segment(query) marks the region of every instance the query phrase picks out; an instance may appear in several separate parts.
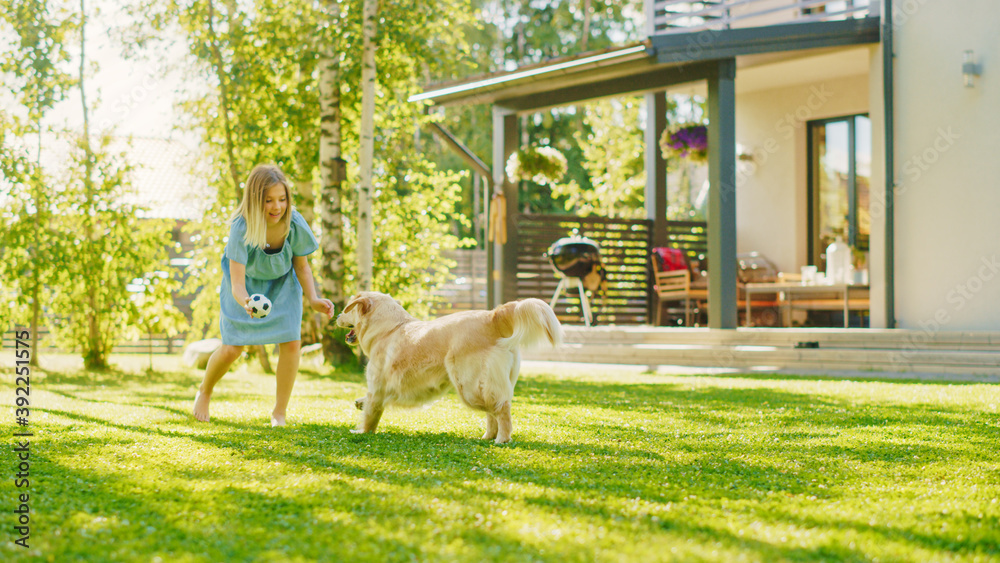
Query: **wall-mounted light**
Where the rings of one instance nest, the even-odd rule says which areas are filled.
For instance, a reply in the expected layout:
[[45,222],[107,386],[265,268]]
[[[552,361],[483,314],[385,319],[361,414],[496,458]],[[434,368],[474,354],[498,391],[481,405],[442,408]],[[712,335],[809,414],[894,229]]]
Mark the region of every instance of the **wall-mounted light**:
[[970,88],[975,87],[975,78],[981,75],[981,66],[975,62],[975,55],[973,49],[964,51],[962,70],[965,87]]
[[739,143],[736,144],[737,154],[737,169],[740,176],[749,176],[754,174],[757,169],[756,155],[754,153],[753,149]]

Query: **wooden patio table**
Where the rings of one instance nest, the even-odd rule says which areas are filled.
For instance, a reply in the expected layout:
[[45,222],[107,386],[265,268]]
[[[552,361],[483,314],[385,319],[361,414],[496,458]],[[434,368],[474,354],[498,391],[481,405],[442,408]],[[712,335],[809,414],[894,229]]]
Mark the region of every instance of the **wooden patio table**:
[[805,284],[801,282],[762,282],[760,283],[748,283],[744,285],[746,300],[746,322],[748,327],[751,317],[751,295],[755,293],[783,293],[784,306],[790,310],[795,295],[804,295],[828,293],[843,293],[844,329],[849,327],[850,295],[852,290],[869,290],[869,285],[840,283],[826,284]]

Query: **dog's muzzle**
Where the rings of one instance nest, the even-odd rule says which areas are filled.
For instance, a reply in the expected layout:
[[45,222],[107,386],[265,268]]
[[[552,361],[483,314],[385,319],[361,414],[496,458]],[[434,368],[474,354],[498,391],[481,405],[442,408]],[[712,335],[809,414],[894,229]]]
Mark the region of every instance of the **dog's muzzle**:
[[357,339],[357,335],[354,329],[352,329],[347,335],[345,339],[346,343],[350,345],[352,345],[356,343]]

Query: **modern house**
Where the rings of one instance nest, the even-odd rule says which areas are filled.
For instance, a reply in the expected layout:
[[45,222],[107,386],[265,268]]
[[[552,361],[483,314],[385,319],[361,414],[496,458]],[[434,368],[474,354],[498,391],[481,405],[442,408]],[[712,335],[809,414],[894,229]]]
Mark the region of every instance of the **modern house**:
[[1000,329],[1000,227],[994,218],[1000,205],[1000,190],[992,189],[1000,175],[1000,160],[990,155],[1000,149],[1000,69],[991,69],[1000,52],[1000,4],[986,0],[945,2],[930,0],[723,0],[709,1],[647,0],[647,41],[569,57],[462,81],[432,86],[414,99],[442,105],[488,103],[494,108],[493,185],[506,196],[507,242],[493,247],[491,304],[517,297],[518,193],[502,169],[507,156],[517,149],[517,115],[610,96],[643,93],[647,104],[647,205],[651,245],[667,245],[665,165],[656,143],[665,126],[665,91],[683,91],[707,95],[709,115],[708,263],[710,328],[737,327],[736,254],[758,250],[784,271],[798,272],[803,265],[822,264],[833,231],[843,229],[853,247],[867,254],[871,327],[940,331],[991,331]]
[[[709,129],[707,231],[708,329],[601,328],[568,330],[566,350],[535,357],[576,361],[709,366],[944,372],[1000,376],[1000,190],[1000,65],[1000,3],[987,0],[718,0],[710,1],[646,0],[646,41],[526,66],[510,71],[432,86],[411,99],[441,105],[487,103],[494,109],[492,190],[505,196],[507,241],[489,247],[490,304],[526,296],[525,257],[540,250],[533,238],[540,227],[560,223],[549,236],[572,225],[553,218],[533,218],[518,214],[517,193],[502,165],[517,147],[517,116],[611,96],[641,94],[646,99],[646,225],[625,225],[622,232],[643,234],[633,278],[648,266],[648,247],[669,246],[679,238],[666,216],[666,168],[656,141],[665,129],[666,91],[707,96]],[[754,251],[766,256],[786,273],[814,264],[822,271],[827,244],[838,229],[866,262],[868,327],[863,329],[740,328],[737,255]]]

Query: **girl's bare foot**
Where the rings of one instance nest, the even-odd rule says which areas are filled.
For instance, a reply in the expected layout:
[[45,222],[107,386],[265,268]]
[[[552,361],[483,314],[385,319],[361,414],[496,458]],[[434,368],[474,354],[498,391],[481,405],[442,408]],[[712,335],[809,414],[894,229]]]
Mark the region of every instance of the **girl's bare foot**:
[[200,389],[195,398],[193,411],[194,417],[198,420],[204,422],[208,422],[210,418],[209,410],[210,394],[201,393]]
[[272,414],[271,421],[271,426],[274,427],[285,426],[286,423],[285,419],[285,415],[280,415]]

